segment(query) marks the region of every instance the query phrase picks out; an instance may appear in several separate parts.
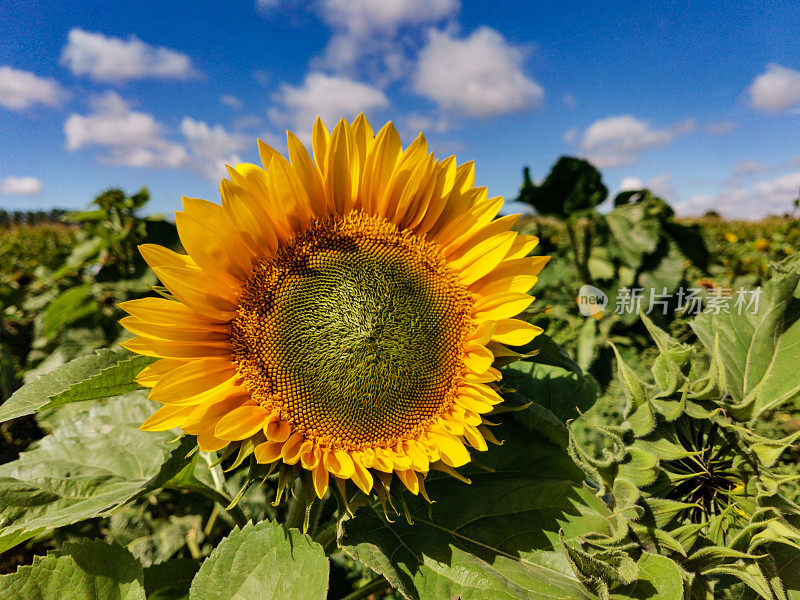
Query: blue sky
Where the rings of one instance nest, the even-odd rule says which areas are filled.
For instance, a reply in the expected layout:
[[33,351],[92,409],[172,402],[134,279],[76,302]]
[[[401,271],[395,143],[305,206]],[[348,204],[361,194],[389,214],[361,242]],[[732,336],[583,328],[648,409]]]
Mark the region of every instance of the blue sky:
[[630,2],[461,2],[457,0],[244,0],[225,3],[169,2],[21,2],[0,0],[0,207],[8,209],[80,208],[105,187],[119,186],[131,191],[148,184],[153,197],[152,210],[168,213],[179,208],[181,195],[215,199],[225,163],[257,161],[257,136],[283,149],[286,127],[307,136],[316,113],[331,121],[364,111],[375,126],[394,120],[407,143],[422,128],[436,154],[476,161],[478,182],[493,194],[515,198],[526,163],[536,178],[542,177],[561,153],[588,157],[600,167],[610,190],[648,185],[686,215],[714,209],[732,217],[752,217],[788,211],[800,185],[800,14],[793,2],[666,2],[651,6]]

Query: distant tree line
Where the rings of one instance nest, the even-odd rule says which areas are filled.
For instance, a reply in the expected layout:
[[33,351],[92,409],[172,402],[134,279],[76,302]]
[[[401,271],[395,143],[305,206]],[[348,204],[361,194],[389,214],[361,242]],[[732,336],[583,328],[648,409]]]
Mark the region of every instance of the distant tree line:
[[0,208],[0,228],[6,228],[17,225],[30,225],[48,223],[56,223],[61,222],[62,218],[66,211],[59,209],[54,209],[47,211],[7,211]]

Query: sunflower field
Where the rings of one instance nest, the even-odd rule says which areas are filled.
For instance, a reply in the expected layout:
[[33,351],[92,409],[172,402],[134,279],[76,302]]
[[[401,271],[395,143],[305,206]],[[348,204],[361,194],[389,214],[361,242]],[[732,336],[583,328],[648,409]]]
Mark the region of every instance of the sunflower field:
[[585,160],[562,156],[538,185],[525,170],[517,202],[529,205],[525,216],[511,215],[476,182],[474,165],[433,155],[422,135],[405,146],[391,123],[376,131],[362,115],[330,130],[318,119],[310,152],[289,132],[287,157],[259,141],[260,165],[238,164],[220,184],[221,200],[185,198],[174,218],[147,213],[148,191],[105,190],[81,213],[0,214],[0,600],[311,600],[800,599],[800,220],[795,213],[754,222],[679,218],[666,201],[643,188],[610,196],[599,172]]

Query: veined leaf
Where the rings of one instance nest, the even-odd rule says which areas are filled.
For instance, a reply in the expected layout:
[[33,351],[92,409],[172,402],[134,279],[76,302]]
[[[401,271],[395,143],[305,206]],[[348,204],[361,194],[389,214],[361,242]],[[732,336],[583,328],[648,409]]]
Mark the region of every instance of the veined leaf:
[[730,314],[703,313],[692,322],[692,327],[709,352],[714,352],[714,335],[719,337],[719,357],[728,374],[727,382],[734,402],[730,409],[736,418],[749,421],[756,418],[765,411],[776,408],[800,396],[800,371],[797,367],[800,350],[800,274],[795,266],[779,272],[763,287],[756,312],[743,306],[740,315],[731,302]]
[[0,600],[145,600],[142,567],[127,550],[116,544],[110,544],[97,540],[66,544],[59,550],[48,553],[45,557],[36,557],[32,565],[20,567],[16,573],[0,577]]
[[43,531],[99,516],[147,491],[159,488],[188,462],[186,456],[194,444],[187,437],[179,444],[167,444],[175,435],[170,432],[156,433],[139,431],[138,427],[152,410],[143,393],[135,393],[114,400],[103,406],[91,406],[70,424],[61,427],[38,442],[33,449],[23,453],[18,460],[0,466],[0,552],[5,550]]
[[675,562],[666,557],[645,552],[637,562],[638,570],[638,579],[629,585],[614,589],[610,597],[613,600],[680,600],[684,599],[683,581],[681,570]]
[[324,600],[327,596],[329,564],[322,547],[309,537],[293,529],[287,531],[281,524],[270,521],[263,521],[255,525],[249,523],[242,529],[235,528],[232,534],[220,543],[201,567],[192,583],[189,596],[190,600]]
[[0,422],[73,402],[89,401],[123,394],[136,390],[139,386],[133,380],[134,376],[154,360],[152,358],[136,355],[125,349],[102,349],[95,353],[77,358],[38,378],[25,385],[14,393],[7,401],[0,406]]
[[472,480],[469,485],[449,477],[429,477],[426,486],[433,505],[420,498],[414,498],[407,504],[414,523],[410,526],[402,516],[390,523],[371,508],[363,508],[352,518],[343,522],[340,542],[346,552],[385,577],[406,599],[443,600],[459,597],[463,600],[525,600],[586,599],[595,597],[578,580],[560,545],[559,529],[569,541],[589,531],[609,532],[608,510],[595,494],[581,485],[582,474],[570,460],[564,449],[538,436],[534,429],[521,424],[517,413],[505,415],[503,424],[493,430],[496,436],[509,442],[478,457],[493,473],[473,467],[462,470]]
[[597,385],[592,378],[556,366],[525,360],[521,360],[510,364],[503,369],[503,383],[516,389],[517,393],[538,404],[543,406],[564,421],[576,417],[580,412],[584,412],[594,404],[598,394]]

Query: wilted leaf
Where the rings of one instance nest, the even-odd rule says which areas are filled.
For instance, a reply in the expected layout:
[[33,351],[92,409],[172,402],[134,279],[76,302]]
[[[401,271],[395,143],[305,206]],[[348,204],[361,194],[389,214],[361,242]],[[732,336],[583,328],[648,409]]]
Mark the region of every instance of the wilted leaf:
[[151,403],[144,398],[144,394],[132,394],[112,401],[103,406],[93,406],[77,416],[74,422],[62,426],[38,442],[33,449],[23,453],[18,460],[0,466],[0,552],[40,532],[101,515],[146,491],[160,487],[187,463],[186,456],[194,444],[187,437],[179,444],[167,444],[175,435],[170,432],[156,433],[139,431],[138,426],[152,412]]
[[232,534],[220,543],[201,567],[192,583],[189,598],[195,600],[323,600],[327,596],[329,564],[322,547],[309,537],[294,530],[288,530],[273,521],[263,521],[255,525],[249,523],[242,529],[235,528]]
[[20,567],[16,573],[0,577],[0,600],[145,600],[142,567],[127,550],[116,544],[108,544],[98,540],[66,544],[59,550],[50,552],[44,557],[36,557],[32,565]]
[[150,363],[153,359],[136,355],[125,349],[120,348],[115,350],[103,349],[95,353],[78,358],[28,383],[18,390],[4,403],[0,406],[0,422],[39,411],[43,409],[61,406],[68,403],[94,400],[127,393],[140,387],[133,380],[134,376]]

